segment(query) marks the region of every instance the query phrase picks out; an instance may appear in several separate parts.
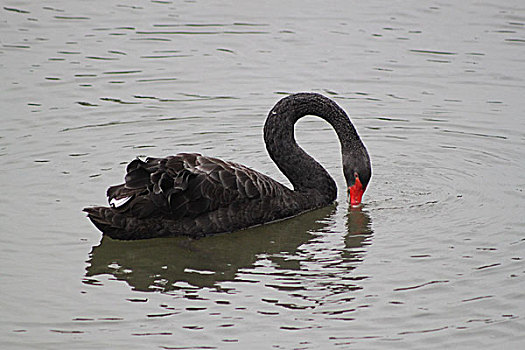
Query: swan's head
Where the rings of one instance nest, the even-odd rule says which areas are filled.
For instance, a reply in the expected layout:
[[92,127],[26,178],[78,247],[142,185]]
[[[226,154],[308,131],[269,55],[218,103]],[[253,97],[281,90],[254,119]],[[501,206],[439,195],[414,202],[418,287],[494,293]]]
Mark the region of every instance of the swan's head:
[[370,180],[371,176],[371,167],[366,148],[361,157],[349,157],[347,161],[343,163],[343,169],[347,185],[348,202],[353,206],[357,206],[361,204],[362,198]]

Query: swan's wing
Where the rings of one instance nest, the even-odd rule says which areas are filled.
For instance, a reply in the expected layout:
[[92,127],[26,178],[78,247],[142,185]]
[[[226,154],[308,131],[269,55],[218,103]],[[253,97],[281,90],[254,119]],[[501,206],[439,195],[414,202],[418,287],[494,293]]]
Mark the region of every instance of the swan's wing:
[[144,161],[137,159],[133,160],[128,166],[124,184],[110,187],[107,192],[109,202],[120,212],[126,212],[138,218],[145,218],[157,216],[164,216],[174,219],[186,217],[194,218],[205,212],[210,212],[229,205],[259,198],[281,196],[289,189],[265,175],[242,165],[196,154],[181,153],[174,156],[163,158],[149,158]]

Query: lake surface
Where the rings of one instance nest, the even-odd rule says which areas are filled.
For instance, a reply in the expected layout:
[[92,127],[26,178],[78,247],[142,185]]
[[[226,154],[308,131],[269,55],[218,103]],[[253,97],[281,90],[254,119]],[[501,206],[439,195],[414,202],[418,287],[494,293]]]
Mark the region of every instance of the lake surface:
[[[3,349],[445,349],[519,349],[525,342],[525,6],[522,1],[364,1],[217,1],[54,1],[38,2],[4,0],[0,9],[0,119],[1,194],[0,199],[0,340]],[[103,238],[81,211],[84,206],[105,204],[105,188],[122,181],[126,164],[138,155],[163,156],[185,151],[195,151],[248,165],[288,184],[267,155],[262,139],[262,127],[268,110],[287,93],[312,90],[333,98],[348,112],[372,156],[373,176],[361,210],[350,210],[346,203],[338,142],[330,126],[311,116],[297,123],[298,142],[327,168],[340,187],[337,204],[280,223],[194,241],[182,237],[124,242]]]

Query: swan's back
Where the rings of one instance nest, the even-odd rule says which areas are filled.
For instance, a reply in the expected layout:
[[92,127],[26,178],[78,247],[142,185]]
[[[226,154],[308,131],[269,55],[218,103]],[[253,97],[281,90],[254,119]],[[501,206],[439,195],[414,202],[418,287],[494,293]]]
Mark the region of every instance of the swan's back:
[[125,183],[110,187],[107,192],[110,207],[97,207],[85,209],[92,222],[105,234],[118,239],[135,239],[175,235],[187,235],[197,237],[212,233],[228,232],[293,215],[299,208],[292,191],[269,177],[243,165],[193,153],[182,153],[164,158],[148,158],[144,161],[136,159],[129,163],[126,170]]

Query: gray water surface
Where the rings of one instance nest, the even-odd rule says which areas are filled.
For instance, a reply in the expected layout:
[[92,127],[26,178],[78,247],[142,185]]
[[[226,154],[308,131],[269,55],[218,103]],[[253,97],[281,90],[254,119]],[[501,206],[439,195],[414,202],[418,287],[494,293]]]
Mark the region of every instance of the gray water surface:
[[[522,1],[326,1],[206,1],[54,1],[38,2],[4,0],[0,9],[0,159],[1,163],[0,230],[0,341],[4,349],[333,349],[478,349],[482,348],[519,349],[525,342],[525,199],[525,7]],[[103,238],[80,211],[84,206],[105,204],[105,188],[122,181],[126,163],[138,156],[164,156],[180,152],[199,152],[248,165],[288,184],[266,153],[262,138],[263,120],[273,104],[288,93],[311,90],[331,97],[348,112],[372,156],[373,176],[360,211],[347,208],[339,147],[334,132],[318,118],[306,117],[296,128],[298,142],[327,168],[341,188],[337,204],[280,223],[194,241],[184,238],[124,242]]]

